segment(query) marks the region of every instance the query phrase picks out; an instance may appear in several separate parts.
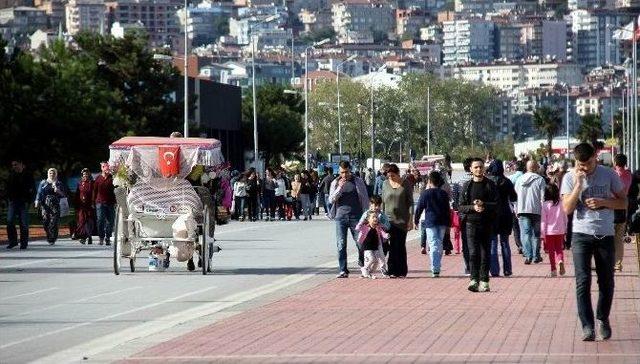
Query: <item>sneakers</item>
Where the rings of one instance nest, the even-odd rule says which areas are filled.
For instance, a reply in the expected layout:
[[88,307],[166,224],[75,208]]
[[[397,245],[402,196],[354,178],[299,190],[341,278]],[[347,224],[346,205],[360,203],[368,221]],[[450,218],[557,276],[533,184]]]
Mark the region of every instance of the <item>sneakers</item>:
[[619,272],[623,271],[622,270],[622,265],[621,263],[619,264],[615,264],[614,269],[614,271]]
[[438,278],[440,276],[440,272],[439,271],[435,271],[431,273],[431,277],[434,278]]
[[611,338],[612,334],[612,332],[610,324],[608,320],[599,320],[598,328],[599,330],[600,336],[601,336],[603,340],[607,340]]
[[468,286],[468,290],[472,292],[478,292],[479,286],[477,281],[475,280],[471,280]]
[[104,243],[104,238],[100,238],[99,241],[99,245],[103,245]]
[[489,282],[480,282],[480,284],[478,290],[480,292],[488,292],[490,291]]
[[110,239],[108,238],[105,239],[105,244],[106,246],[110,246],[111,244]]
[[595,341],[595,334],[594,329],[586,327],[588,328],[583,328],[582,342],[583,341]]
[[536,257],[533,262],[533,263],[537,264],[543,261],[542,257]]
[[426,247],[422,247],[421,250],[421,254],[425,255],[427,254]]
[[187,267],[188,271],[194,271],[195,269],[195,265],[192,257],[191,259],[189,259],[187,263]]
[[557,277],[557,275],[556,271],[552,271],[546,276],[549,278]]
[[528,258],[526,258],[524,262],[525,265],[529,265],[531,264],[531,260]]
[[565,268],[564,263],[563,261],[559,261],[558,264],[558,270],[560,275],[563,276],[564,276],[566,272]]
[[348,273],[343,271],[339,273],[336,277],[337,278],[348,278]]
[[17,241],[16,243],[12,243],[8,245],[7,245],[6,249],[12,249],[17,246],[18,246],[18,245]]

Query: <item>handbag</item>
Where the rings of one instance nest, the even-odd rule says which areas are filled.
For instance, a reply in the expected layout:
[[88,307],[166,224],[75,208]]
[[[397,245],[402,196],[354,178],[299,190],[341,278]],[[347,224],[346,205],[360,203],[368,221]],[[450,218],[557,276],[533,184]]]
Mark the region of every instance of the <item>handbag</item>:
[[70,213],[70,209],[68,199],[67,197],[62,197],[59,202],[60,208],[60,217],[64,217],[69,215]]

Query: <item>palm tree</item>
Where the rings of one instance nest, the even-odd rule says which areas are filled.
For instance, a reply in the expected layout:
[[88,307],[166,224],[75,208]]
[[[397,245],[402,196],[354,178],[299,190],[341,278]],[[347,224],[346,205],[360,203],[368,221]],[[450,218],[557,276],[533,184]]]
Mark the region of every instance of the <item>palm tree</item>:
[[536,128],[542,133],[546,136],[547,141],[547,145],[548,155],[551,156],[552,154],[552,142],[553,138],[559,130],[562,121],[557,110],[551,108],[547,106],[543,106],[537,109],[536,109],[533,115],[533,121]]
[[577,133],[577,137],[583,142],[589,142],[595,146],[598,144],[598,138],[603,137],[603,129],[601,120],[599,115],[595,114],[587,114],[581,118],[581,124],[579,128]]

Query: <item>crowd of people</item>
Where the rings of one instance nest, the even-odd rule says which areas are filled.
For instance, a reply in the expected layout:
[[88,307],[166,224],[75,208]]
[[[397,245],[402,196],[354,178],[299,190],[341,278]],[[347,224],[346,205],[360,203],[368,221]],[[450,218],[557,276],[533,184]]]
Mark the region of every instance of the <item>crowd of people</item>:
[[[358,249],[358,263],[363,278],[375,278],[374,272],[379,271],[381,277],[404,278],[408,273],[406,243],[407,232],[414,228],[421,230],[422,254],[429,254],[432,277],[439,278],[442,267],[442,255],[463,254],[464,274],[470,277],[468,289],[473,292],[488,292],[490,277],[514,275],[509,238],[513,234],[516,246],[526,265],[543,263],[543,251],[548,255],[550,278],[566,274],[564,250],[572,249],[579,317],[582,324],[584,341],[595,341],[595,319],[601,336],[605,340],[611,337],[609,314],[613,297],[615,272],[623,271],[624,242],[630,242],[632,235],[640,233],[640,212],[638,208],[638,190],[640,186],[640,171],[633,174],[626,168],[627,158],[621,154],[615,156],[613,169],[598,163],[596,151],[588,142],[575,146],[573,167],[569,169],[569,161],[556,161],[543,166],[535,160],[525,158],[516,161],[513,174],[506,176],[503,161],[491,158],[468,158],[462,163],[466,174],[454,181],[450,181],[450,169],[434,168],[424,180],[414,168],[401,177],[398,165],[384,164],[368,201],[365,183],[352,173],[348,162],[341,162],[339,175],[331,184],[328,202],[333,206],[329,215],[336,223],[339,278],[347,278],[350,274],[347,264],[347,231],[351,232]],[[592,261],[598,278],[599,296],[595,318],[590,296]],[[413,199],[414,190],[420,191],[416,204]]]
[[[531,158],[522,158],[507,164],[511,174],[505,176],[505,162],[492,158],[468,158],[463,161],[464,175],[452,181],[450,158],[424,176],[415,168],[410,168],[403,176],[397,164],[384,164],[377,173],[367,168],[361,176],[347,161],[340,162],[336,176],[331,167],[324,168],[322,177],[314,170],[287,173],[283,168],[267,168],[263,176],[252,168],[243,173],[234,172],[215,189],[224,192],[219,204],[232,210],[232,217],[240,221],[311,220],[323,211],[335,223],[339,278],[348,278],[347,242],[349,232],[357,245],[360,276],[366,278],[405,278],[408,273],[406,241],[408,232],[415,228],[421,232],[421,253],[429,256],[432,278],[440,277],[444,255],[462,254],[463,274],[469,277],[468,290],[474,292],[488,292],[490,277],[513,276],[511,235],[525,265],[543,263],[544,252],[549,262],[548,278],[566,275],[565,250],[572,249],[578,310],[585,342],[595,340],[594,317],[590,294],[592,262],[594,260],[600,294],[596,315],[601,336],[606,340],[612,335],[608,319],[613,297],[615,272],[623,271],[624,243],[640,232],[638,197],[640,186],[640,172],[633,173],[626,168],[627,158],[621,154],[615,156],[613,169],[598,163],[595,148],[583,142],[574,148],[574,161],[561,160],[542,164]],[[36,185],[21,160],[14,160],[7,185],[9,249],[28,246],[28,206],[33,203],[41,217],[48,243],[53,245],[57,239],[60,218],[68,208],[71,195],[75,198],[76,222],[73,237],[83,243],[92,244],[92,236],[97,234],[100,244],[110,245],[116,203],[113,180],[107,163],[101,163],[101,173],[94,179],[88,169],[83,169],[75,194],[70,194],[53,167],[49,169],[46,178]],[[20,227],[20,237],[14,226],[17,221]]]
[[[75,193],[70,193],[69,188],[58,179],[58,171],[54,168],[48,168],[47,173],[47,178],[40,181],[34,191],[35,184],[31,173],[27,171],[24,162],[20,160],[13,160],[11,164],[11,170],[6,187],[6,194],[8,202],[7,229],[8,242],[7,249],[12,249],[18,246],[23,250],[28,248],[29,236],[29,208],[32,203],[41,219],[47,242],[53,246],[57,240],[60,226],[60,218],[66,216],[70,210],[70,200],[75,209],[75,226],[71,232],[72,238],[83,244],[93,244],[92,236],[98,235],[100,245],[111,245],[111,238],[114,221],[116,201],[114,191],[113,178],[106,162],[101,163],[101,173],[94,179],[88,168],[82,169]],[[20,228],[19,238],[15,226],[17,221]]]

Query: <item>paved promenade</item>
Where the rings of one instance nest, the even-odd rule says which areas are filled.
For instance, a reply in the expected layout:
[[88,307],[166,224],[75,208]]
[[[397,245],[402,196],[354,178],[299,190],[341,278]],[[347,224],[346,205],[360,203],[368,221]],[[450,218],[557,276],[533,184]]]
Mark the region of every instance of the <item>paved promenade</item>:
[[[130,358],[127,363],[164,362],[266,363],[323,363],[327,362],[364,363],[480,362],[485,363],[640,363],[640,281],[634,244],[627,244],[624,271],[616,276],[616,291],[611,318],[613,338],[606,342],[585,343],[580,340],[581,331],[576,312],[573,269],[570,252],[567,256],[567,276],[559,278],[544,278],[549,271],[548,258],[541,264],[525,266],[520,255],[514,255],[514,276],[507,278],[492,278],[490,293],[470,293],[466,288],[469,279],[460,275],[461,255],[444,256],[442,276],[436,279],[429,277],[427,256],[420,255],[416,243],[409,243],[409,277],[405,279],[362,279],[355,275],[348,279],[335,279],[303,292],[223,320],[178,338],[143,351]],[[597,295],[597,285],[594,277],[592,294]]]

